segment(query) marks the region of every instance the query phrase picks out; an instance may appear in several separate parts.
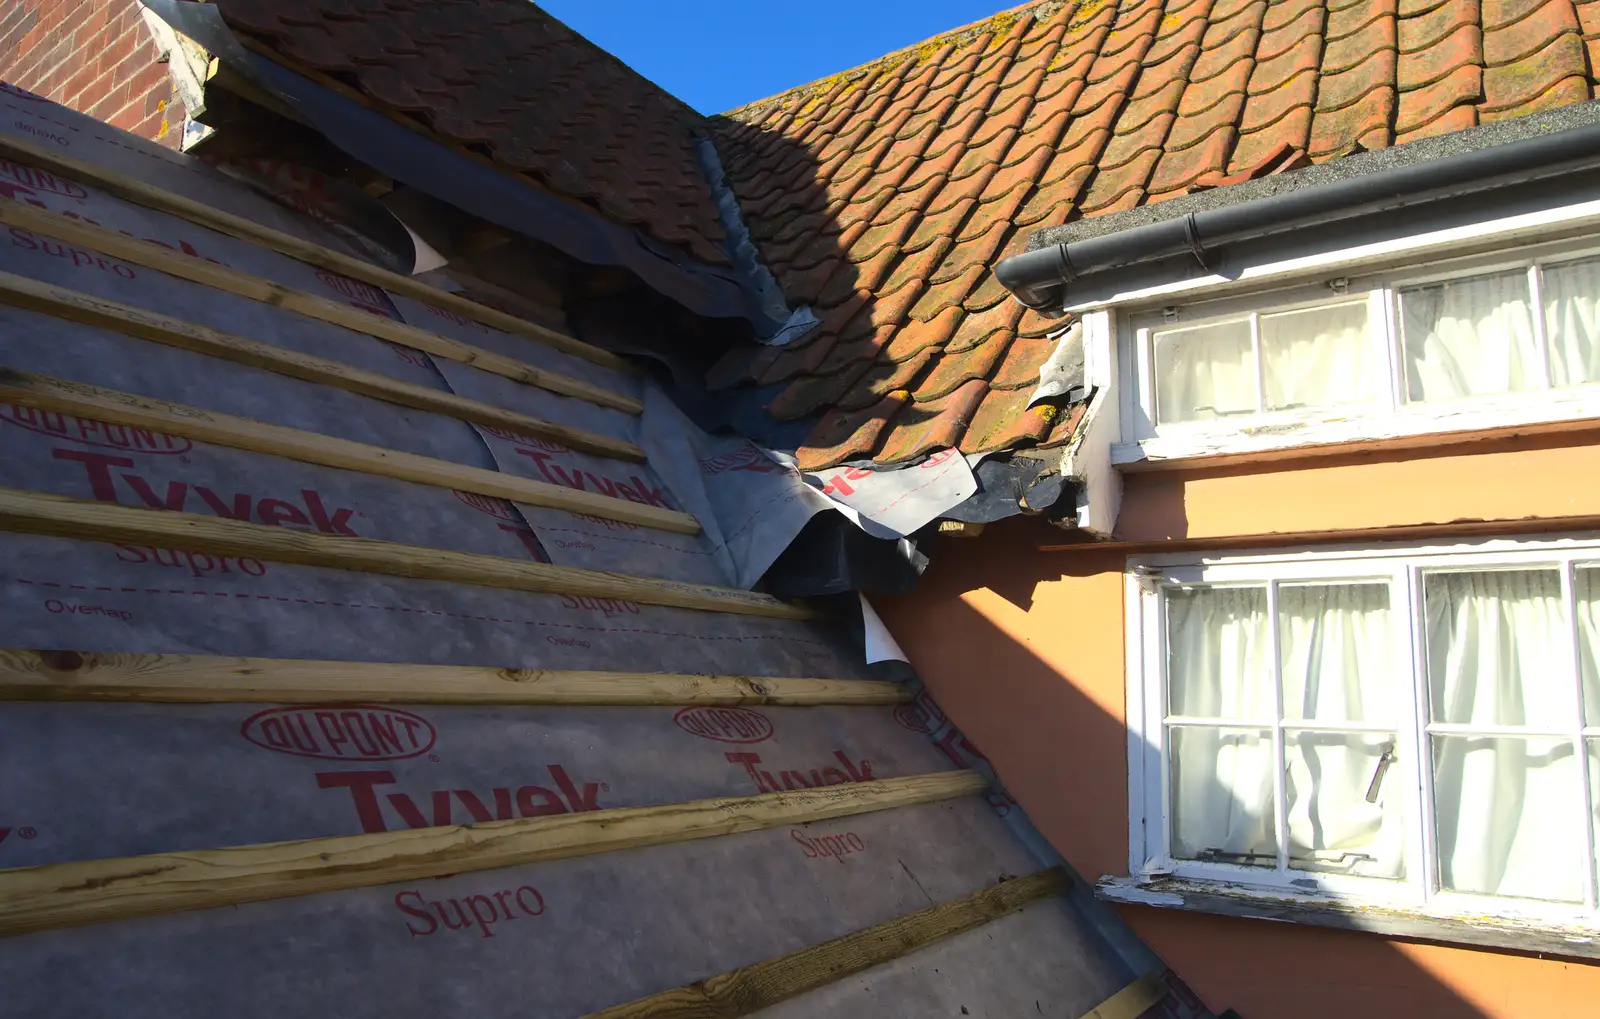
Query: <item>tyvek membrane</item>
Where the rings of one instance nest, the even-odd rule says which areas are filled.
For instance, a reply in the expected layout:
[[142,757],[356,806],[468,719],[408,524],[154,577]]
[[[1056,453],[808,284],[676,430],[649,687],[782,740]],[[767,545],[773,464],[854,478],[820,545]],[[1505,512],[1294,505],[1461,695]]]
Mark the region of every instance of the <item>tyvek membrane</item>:
[[867,971],[750,1014],[755,1019],[810,1019],[817,1016],[904,1019],[949,1015],[988,1019],[1012,1019],[1030,1016],[1052,1019],[1079,1019],[1125,985],[1096,944],[1084,936],[1080,923],[1062,900],[1038,901],[1018,912]]
[[638,418],[626,412],[598,405],[578,398],[563,396],[534,386],[440,357],[434,357],[433,361],[453,392],[460,396],[508,409],[569,427],[577,428],[615,440],[637,443],[639,436]]
[[[521,505],[522,515],[540,536],[548,556],[555,563],[727,586],[733,582],[727,559],[711,533],[680,534],[549,508]],[[565,488],[609,496],[623,501],[670,510],[683,510],[687,507],[663,482],[650,464],[622,461],[579,452],[558,443],[487,426],[476,426],[479,434],[502,472]]]
[[15,228],[0,238],[0,270],[152,311],[270,345],[318,356],[429,388],[444,388],[430,363],[415,352],[362,333],[310,318],[269,304],[217,290]]
[[418,327],[576,379],[582,380],[618,394],[640,398],[644,381],[638,376],[557,350],[532,338],[510,334],[453,311],[400,294],[389,292],[388,296],[403,320]]
[[562,707],[382,705],[273,707],[261,704],[190,705],[20,703],[0,717],[0,763],[9,779],[5,810],[34,828],[36,838],[3,844],[5,864],[18,866],[273,841],[482,822],[828,786],[950,770],[951,761],[894,723],[891,707]]
[[[667,846],[273,902],[36,934],[6,945],[0,968],[17,1014],[152,1017],[184,1011],[245,1017],[332,1014],[359,1018],[467,1013],[564,1019],[812,945],[990,885],[1003,875],[1025,873],[1030,864],[978,800],[968,799]],[[1014,976],[980,968],[991,947],[981,942],[952,963],[981,973],[968,1008],[1015,1001],[1030,989],[1046,996],[1065,981],[1037,971]],[[925,1016],[920,999],[900,1007],[889,997],[866,1009],[798,1014]],[[808,856],[805,841],[848,837],[862,848],[841,856]],[[1077,1016],[1054,1002],[1049,1015]]]
[[684,507],[700,520],[709,538],[722,553],[725,567],[732,570],[732,583],[742,587],[753,587],[814,514],[832,507],[826,498],[805,484],[795,471],[768,458],[755,444],[737,436],[711,436],[700,430],[659,389],[646,391],[641,443],[653,464],[684,501]]
[[516,532],[525,528],[521,521],[495,515],[493,503],[459,496],[451,489],[422,485],[191,441],[179,437],[87,422],[23,408],[0,407],[0,425],[7,440],[0,447],[0,486],[148,508],[192,513],[325,534],[378,539],[437,548],[532,560],[534,555]]
[[[19,309],[0,307],[0,365],[334,437],[492,470],[496,464],[469,424],[455,419],[213,357]],[[62,422],[62,436],[79,431],[74,419]],[[0,419],[17,422],[18,416],[8,410]]]
[[0,132],[54,152],[90,163],[274,229],[342,252],[347,249],[334,235],[272,201],[258,195],[199,160],[119,130],[93,118],[6,83],[0,82]]
[[[705,539],[655,541],[621,537],[542,510],[535,511],[557,535],[547,550],[553,561],[574,565],[589,557],[602,569],[633,561],[643,575],[668,576],[679,565],[700,581],[753,586],[813,513],[838,505],[855,507],[850,492],[834,493],[836,502],[818,494],[787,465],[777,464],[741,439],[703,435],[657,392],[647,421],[576,399],[565,398],[459,364],[391,346],[392,355],[416,369],[437,368],[453,392],[621,440],[638,442],[648,430],[654,462],[674,475],[679,485],[706,497],[696,500],[710,525]],[[628,375],[491,328],[467,317],[317,268],[161,213],[148,210],[63,178],[44,177],[24,166],[0,163],[0,176],[34,184],[19,199],[159,242],[189,256],[232,265],[374,315],[393,318],[630,395],[640,396],[645,384]],[[313,346],[293,339],[308,323],[272,308],[250,308],[242,297],[213,303],[206,287],[202,308],[189,317],[204,324],[245,330],[250,335],[328,357],[343,353],[322,344],[337,335],[350,340],[347,330],[316,330]],[[888,472],[868,478],[885,492],[891,511],[883,515],[890,532],[910,509],[919,525],[960,497],[929,486],[923,476]],[[85,280],[46,263],[30,275],[139,304],[149,288],[147,279],[132,287],[103,279]],[[25,231],[12,231],[12,246],[63,260],[74,269],[108,270],[105,260]],[[607,474],[538,463],[542,481],[605,490]],[[360,366],[394,375],[398,369],[384,357],[372,362],[371,344],[361,344]],[[128,280],[151,271],[111,261],[110,274]],[[163,277],[162,305],[184,290],[183,281]],[[874,529],[880,514],[869,512],[862,525]]]
[[[1005,799],[967,799],[696,842],[364,889],[38,933],[0,941],[0,973],[8,1013],[153,1017],[173,1014],[394,1016],[440,1014],[574,1016],[804,947],[986,887],[1036,865],[993,812],[1015,810]],[[930,743],[916,714],[884,708],[763,708],[726,714],[669,708],[507,708],[250,705],[9,704],[0,715],[0,820],[15,833],[0,843],[0,867],[644,804],[944,770],[965,760],[956,742]],[[133,277],[13,238],[0,240],[0,267],[387,374],[641,441],[652,461],[640,466],[571,452],[171,348],[5,309],[6,364],[553,482],[602,479],[701,517],[704,536],[677,536],[347,472],[153,436],[146,444],[94,423],[0,415],[0,484],[317,529],[526,559],[519,518],[557,562],[703,582],[750,584],[814,511],[820,495],[740,441],[695,433],[654,393],[643,421],[620,417],[300,316],[132,266]],[[860,678],[861,654],[827,621],[777,620],[357,573],[152,547],[0,534],[0,613],[6,646],[514,667]],[[1097,962],[1057,903],[1049,903],[887,970],[886,997],[844,983],[794,1014],[920,1016],[962,1005],[973,1015],[1015,1015],[1031,994],[1043,1015],[1077,1015],[1110,990],[1071,980]],[[4,91],[0,101],[76,153],[278,227],[287,214],[199,168],[41,101]],[[463,326],[412,304],[313,274],[334,298],[511,354],[514,337],[459,335]],[[288,281],[282,262],[237,252],[239,267]],[[116,223],[168,231],[174,223],[140,212]],[[919,958],[961,977],[919,978]],[[574,377],[604,376],[568,363]]]
[[[158,244],[178,254],[213,262],[313,293],[331,285],[327,277],[338,275],[292,258],[278,252],[172,215],[116,198],[94,184],[37,167],[26,160],[0,157],[0,193],[11,200]],[[212,171],[206,167],[198,172],[208,176]]]
[[862,677],[865,667],[830,622],[778,619],[636,604],[620,600],[542,594],[228,557],[191,563],[187,555],[160,548],[0,534],[0,599],[9,647],[232,655],[534,668],[776,676]]

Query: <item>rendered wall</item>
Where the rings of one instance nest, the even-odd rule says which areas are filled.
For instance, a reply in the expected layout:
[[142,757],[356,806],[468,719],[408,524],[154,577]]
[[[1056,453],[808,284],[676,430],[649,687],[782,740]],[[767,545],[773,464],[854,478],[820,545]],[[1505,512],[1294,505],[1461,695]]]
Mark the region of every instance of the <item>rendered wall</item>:
[[[1035,520],[1019,519],[993,526],[978,539],[951,539],[940,543],[928,573],[910,596],[883,604],[882,615],[941,705],[986,755],[1039,828],[1087,880],[1127,872],[1127,761],[1125,715],[1124,549],[1039,552],[1039,545],[1061,544],[1069,536]],[[1189,546],[1238,536],[1411,526],[1442,535],[1480,529],[1484,520],[1507,530],[1527,530],[1530,518],[1600,518],[1600,448],[1591,432],[1556,439],[1496,441],[1467,454],[1367,456],[1259,468],[1129,475],[1119,528],[1143,552],[1157,539],[1177,539]],[[1215,1011],[1235,1007],[1244,1019],[1380,1019],[1411,1017],[1520,1019],[1594,1016],[1600,999],[1600,964],[1410,943],[1372,935],[1136,907],[1119,907],[1129,924]]]

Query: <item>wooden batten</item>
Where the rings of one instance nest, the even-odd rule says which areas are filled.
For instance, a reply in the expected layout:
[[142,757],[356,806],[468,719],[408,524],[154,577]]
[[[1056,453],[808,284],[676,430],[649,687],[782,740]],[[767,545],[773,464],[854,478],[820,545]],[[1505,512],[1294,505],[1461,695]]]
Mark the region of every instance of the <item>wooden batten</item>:
[[474,467],[228,415],[80,383],[0,367],[0,401],[175,435],[199,441],[339,468],[626,522],[656,529],[689,534],[699,533],[699,523],[689,514]]
[[519,382],[635,415],[642,413],[642,404],[635,398],[544,369],[389,318],[356,309],[350,305],[322,297],[76,219],[13,202],[0,202],[0,224],[24,229],[242,297],[283,308],[305,316],[487,371]]
[[756,592],[633,576],[362,538],[302,531],[223,518],[117,505],[0,487],[0,530],[77,539],[156,546],[286,563],[540,593],[620,599],[643,604],[786,619],[812,618],[808,610]]
[[584,1019],[737,1019],[911,953],[958,934],[987,924],[1037,901],[1067,891],[1071,881],[1061,868],[1054,868],[1003,882],[961,899],[947,902],[807,948],[587,1015]]
[[245,338],[155,312],[9,273],[0,272],[0,303],[133,336],[418,409],[558,442],[571,448],[613,458],[644,462],[644,451],[634,443],[554,423],[447,392],[405,382],[338,362]]
[[472,705],[764,705],[783,706],[900,704],[910,700],[910,688],[898,683],[795,677],[770,677],[476,667],[159,654],[52,651],[0,648],[0,700],[109,701],[192,703],[284,703],[307,704],[389,703]]
[[458,312],[483,323],[534,340],[561,351],[623,372],[634,372],[633,366],[621,357],[544,326],[517,317],[451,293],[440,291],[422,282],[176,194],[116,172],[46,148],[22,138],[0,135],[0,155],[89,183],[117,197],[262,246],[318,268],[327,269],[433,305]]
[[0,870],[0,936],[149,915],[209,908],[501,868],[811,822],[954,798],[980,792],[987,786],[982,776],[970,771],[955,771],[740,797],[726,797],[664,805],[621,808],[491,822],[86,861]]
[[1078,1019],[1137,1019],[1167,996],[1168,990],[1159,974],[1149,974],[1131,983],[1083,1015]]

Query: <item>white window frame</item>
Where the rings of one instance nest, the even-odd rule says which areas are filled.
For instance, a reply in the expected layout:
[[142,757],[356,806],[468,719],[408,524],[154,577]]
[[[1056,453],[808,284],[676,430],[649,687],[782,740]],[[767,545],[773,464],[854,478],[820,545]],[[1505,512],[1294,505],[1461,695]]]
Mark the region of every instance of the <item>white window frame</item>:
[[[1591,861],[1582,904],[1554,903],[1446,890],[1439,888],[1432,803],[1431,733],[1543,735],[1576,741],[1583,800],[1572,809],[1590,811],[1600,789],[1591,789],[1586,739],[1600,738],[1600,717],[1584,725],[1576,614],[1569,613],[1572,729],[1548,732],[1531,727],[1492,727],[1429,723],[1423,633],[1410,622],[1420,618],[1423,570],[1560,566],[1565,603],[1571,606],[1574,564],[1600,561],[1600,533],[1577,536],[1487,540],[1449,545],[1340,546],[1240,554],[1171,554],[1129,558],[1126,577],[1128,758],[1129,762],[1129,874],[1138,882],[1174,878],[1194,884],[1217,883],[1233,891],[1255,889],[1264,896],[1332,896],[1344,902],[1397,908],[1442,918],[1505,917],[1600,933],[1600,908],[1593,815],[1585,813],[1585,841]],[[1376,579],[1390,580],[1392,619],[1403,629],[1396,634],[1397,665],[1413,677],[1413,690],[1393,724],[1349,725],[1321,722],[1294,723],[1228,720],[1227,727],[1271,729],[1280,763],[1283,730],[1396,732],[1399,756],[1387,776],[1405,796],[1405,878],[1397,880],[1283,869],[1287,841],[1283,767],[1276,768],[1276,821],[1280,863],[1273,869],[1173,858],[1171,850],[1166,733],[1175,716],[1167,716],[1162,587],[1184,584],[1259,584],[1276,581]]]
[[[1600,382],[1557,388],[1549,385],[1543,308],[1536,267],[1600,254],[1600,244],[1590,239],[1548,241],[1493,253],[1436,258],[1424,264],[1353,272],[1347,276],[1171,305],[1120,308],[1117,317],[1121,434],[1111,453],[1114,465],[1125,466],[1328,445],[1342,445],[1457,432],[1479,432],[1600,418]],[[1388,374],[1383,398],[1375,402],[1156,425],[1152,334],[1163,326],[1198,324],[1263,313],[1345,303],[1364,295],[1369,304],[1377,368]],[[1533,328],[1546,387],[1521,392],[1427,403],[1408,403],[1398,315],[1398,292],[1406,287],[1513,269],[1528,270],[1534,307]]]

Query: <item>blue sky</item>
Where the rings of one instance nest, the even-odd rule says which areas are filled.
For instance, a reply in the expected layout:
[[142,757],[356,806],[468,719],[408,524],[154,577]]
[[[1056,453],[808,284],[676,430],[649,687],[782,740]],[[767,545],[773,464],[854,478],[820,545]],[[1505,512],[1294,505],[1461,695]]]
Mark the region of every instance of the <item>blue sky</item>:
[[704,114],[721,112],[871,60],[892,51],[1014,6],[1019,0],[737,0],[538,0],[540,6]]

